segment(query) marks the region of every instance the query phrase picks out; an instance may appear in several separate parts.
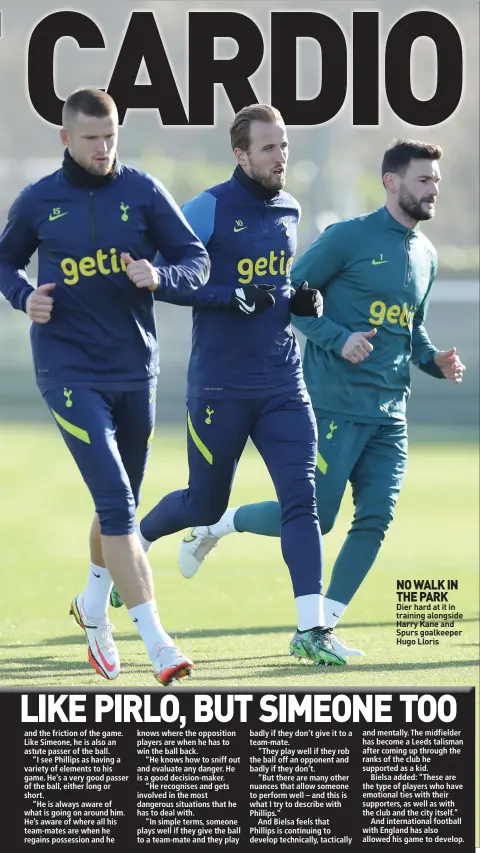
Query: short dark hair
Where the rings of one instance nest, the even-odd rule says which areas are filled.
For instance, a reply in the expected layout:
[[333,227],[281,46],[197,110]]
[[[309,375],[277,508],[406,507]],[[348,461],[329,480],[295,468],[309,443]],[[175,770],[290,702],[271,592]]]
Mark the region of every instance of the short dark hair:
[[440,146],[432,143],[428,143],[410,139],[395,139],[385,151],[382,163],[382,179],[386,173],[392,172],[402,176],[407,169],[412,159],[418,159],[439,160],[442,156],[443,151]]
[[253,121],[261,121],[269,123],[279,123],[284,124],[283,118],[279,110],[271,105],[263,104],[253,104],[243,108],[235,115],[234,120],[230,128],[230,134],[232,150],[239,148],[244,151],[248,151],[250,144],[250,126]]
[[68,120],[81,113],[87,116],[102,118],[109,116],[117,112],[116,104],[111,96],[102,90],[93,88],[83,88],[75,91],[65,101],[62,112],[62,121],[64,126]]

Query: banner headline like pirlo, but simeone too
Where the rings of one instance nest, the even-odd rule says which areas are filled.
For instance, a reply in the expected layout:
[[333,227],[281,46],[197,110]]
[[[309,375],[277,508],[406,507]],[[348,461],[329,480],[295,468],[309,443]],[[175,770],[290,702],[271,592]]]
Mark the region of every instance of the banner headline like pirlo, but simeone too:
[[[392,694],[337,694],[304,694],[300,699],[294,694],[265,694],[260,697],[255,722],[270,723],[285,723],[300,720],[307,723],[323,723],[392,722]],[[181,729],[187,725],[187,716],[181,713],[181,699],[171,694],[160,696],[125,694],[94,694],[94,720],[88,721],[98,723],[105,721],[119,723],[177,723]],[[21,699],[21,723],[87,722],[86,704],[87,696],[83,694],[22,694]],[[207,723],[214,721],[223,723],[235,719],[241,723],[252,722],[249,718],[253,694],[224,694],[220,695],[194,694],[193,719],[188,722]],[[426,722],[449,723],[456,719],[457,711],[457,700],[450,694],[437,695],[406,693],[396,697],[403,711],[405,723]]]

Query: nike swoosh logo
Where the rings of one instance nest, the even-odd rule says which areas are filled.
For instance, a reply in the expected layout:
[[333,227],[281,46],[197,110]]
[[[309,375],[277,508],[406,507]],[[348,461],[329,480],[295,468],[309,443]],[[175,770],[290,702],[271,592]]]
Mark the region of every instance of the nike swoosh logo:
[[255,306],[248,306],[246,302],[244,302],[240,299],[237,296],[237,300],[239,304],[240,308],[240,310],[242,310],[246,313],[253,313],[255,310]]
[[98,654],[107,672],[113,672],[114,668],[114,664],[109,664],[106,660],[102,652],[101,651],[97,640],[95,641]]
[[54,215],[50,214],[49,219],[49,221],[53,221],[66,215],[68,215],[68,212],[64,212],[66,213],[61,213],[57,215]]
[[339,618],[341,617],[337,614],[333,613],[333,616],[337,618]]
[[388,261],[386,260],[378,260],[372,259],[372,265],[379,265],[388,263]]
[[100,574],[96,574],[95,572],[92,572],[93,574],[96,578],[100,578]]
[[138,619],[134,617],[132,621],[135,623],[138,623]]
[[235,233],[245,230],[247,227],[248,226],[244,226],[239,228],[235,227],[233,229]]

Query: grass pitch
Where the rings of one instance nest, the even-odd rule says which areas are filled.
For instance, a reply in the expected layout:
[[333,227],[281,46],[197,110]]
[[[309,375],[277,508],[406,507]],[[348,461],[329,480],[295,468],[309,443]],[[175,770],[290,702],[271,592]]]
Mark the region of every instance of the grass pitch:
[[[378,560],[343,618],[339,632],[351,644],[363,649],[367,657],[353,660],[341,670],[319,668],[289,658],[288,649],[296,614],[288,571],[281,558],[279,540],[243,534],[226,537],[212,553],[196,577],[187,581],[177,572],[176,557],[181,534],[165,538],[150,552],[163,624],[196,663],[195,676],[187,683],[192,687],[226,687],[271,686],[307,689],[317,686],[448,686],[476,684],[478,677],[478,460],[475,445],[421,445],[412,446],[408,472],[395,519]],[[0,471],[1,518],[0,686],[109,687],[156,687],[144,649],[124,609],[112,612],[123,670],[115,684],[100,679],[87,664],[85,637],[68,615],[70,599],[83,588],[88,565],[87,536],[92,513],[91,499],[54,425],[2,425]],[[396,643],[396,581],[401,578],[458,579],[459,589],[448,597],[462,615],[460,638],[441,638],[439,646],[401,646]],[[139,512],[146,512],[164,494],[187,483],[184,429],[174,431],[157,428]],[[231,505],[275,497],[264,463],[250,446],[239,464]],[[350,496],[346,497],[335,530],[325,538],[327,583],[333,561],[347,531],[352,511]]]

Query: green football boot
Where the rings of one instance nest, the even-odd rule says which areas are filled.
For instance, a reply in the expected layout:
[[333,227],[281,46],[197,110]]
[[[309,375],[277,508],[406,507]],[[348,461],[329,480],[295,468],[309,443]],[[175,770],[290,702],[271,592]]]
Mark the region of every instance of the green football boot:
[[332,628],[315,627],[301,632],[297,630],[292,639],[290,645],[290,655],[299,659],[312,660],[316,665],[327,666],[333,665],[340,666],[347,664],[345,659],[335,651],[332,645],[331,638]]

